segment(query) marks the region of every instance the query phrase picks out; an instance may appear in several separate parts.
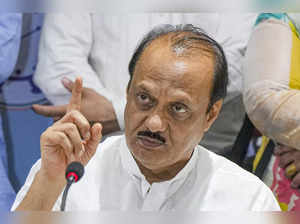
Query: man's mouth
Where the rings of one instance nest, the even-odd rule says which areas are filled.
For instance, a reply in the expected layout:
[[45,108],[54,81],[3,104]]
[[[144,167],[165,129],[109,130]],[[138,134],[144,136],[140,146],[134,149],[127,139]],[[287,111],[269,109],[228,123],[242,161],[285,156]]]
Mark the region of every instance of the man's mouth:
[[165,143],[164,141],[153,138],[146,136],[142,136],[138,135],[137,137],[138,141],[138,143],[142,145],[143,147],[148,148],[154,148],[164,145]]

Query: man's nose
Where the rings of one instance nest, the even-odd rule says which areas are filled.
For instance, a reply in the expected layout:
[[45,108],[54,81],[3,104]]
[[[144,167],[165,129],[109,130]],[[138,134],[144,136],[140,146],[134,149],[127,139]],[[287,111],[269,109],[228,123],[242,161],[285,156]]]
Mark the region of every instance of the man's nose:
[[165,130],[167,126],[166,122],[162,117],[162,116],[158,114],[154,114],[154,115],[149,116],[147,120],[146,121],[146,127],[152,132],[161,132],[165,131]]

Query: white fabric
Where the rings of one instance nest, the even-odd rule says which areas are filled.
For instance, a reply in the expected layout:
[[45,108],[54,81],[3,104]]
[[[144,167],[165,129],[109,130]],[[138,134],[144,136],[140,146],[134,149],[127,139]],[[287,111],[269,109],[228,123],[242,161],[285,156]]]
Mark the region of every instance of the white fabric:
[[[39,53],[39,61],[34,78],[35,83],[39,86],[50,101],[55,104],[64,104],[68,102],[70,95],[64,88],[60,82],[61,78],[66,76],[74,80],[76,76],[83,76],[83,86],[91,88],[111,101],[115,110],[120,127],[124,130],[124,119],[123,115],[126,99],[126,87],[129,79],[128,66],[129,61],[140,39],[155,26],[159,24],[176,24],[189,23],[202,28],[223,46],[229,65],[229,79],[228,96],[225,103],[229,102],[240,95],[242,86],[241,64],[246,48],[247,42],[256,18],[256,14],[237,14],[227,13],[221,14],[209,13],[177,14],[142,14],[120,15],[82,14],[50,14],[46,15],[41,37]],[[231,146],[241,126],[244,113],[240,100],[234,100],[240,104],[234,110],[235,114],[228,112],[226,116],[231,125],[216,122],[214,131],[205,145],[216,145],[215,137],[220,138],[220,145],[216,148],[221,148]],[[226,130],[221,128],[225,126]],[[232,109],[231,105],[228,110]]]
[[[99,147],[95,155],[86,167],[85,174],[81,180],[72,186],[69,192],[66,209],[74,211],[83,210],[126,210],[159,211],[182,210],[221,211],[280,211],[279,207],[271,191],[258,178],[242,169],[233,163],[224,158],[213,153],[200,146],[197,146],[191,159],[181,171],[171,180],[150,185],[140,171],[127,146],[124,135],[107,138]],[[32,168],[24,186],[21,189],[12,208],[13,211],[24,197],[30,186],[36,173],[39,169],[40,165],[40,159]],[[59,210],[60,198],[54,206],[54,210]]]

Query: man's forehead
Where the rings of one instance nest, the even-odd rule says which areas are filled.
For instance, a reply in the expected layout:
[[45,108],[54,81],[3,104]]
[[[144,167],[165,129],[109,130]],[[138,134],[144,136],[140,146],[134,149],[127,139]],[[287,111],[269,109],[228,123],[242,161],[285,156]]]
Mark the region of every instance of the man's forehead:
[[[205,63],[205,66],[209,66],[211,63],[208,62],[213,62],[213,66],[214,68],[215,56],[212,47],[207,44],[204,44],[204,41],[200,41],[191,43],[182,36],[184,32],[175,36],[176,38],[173,37],[174,34],[170,33],[162,36],[150,42],[149,46],[146,46],[141,55],[137,63],[138,64],[140,62],[145,63],[145,61],[151,61],[155,64],[161,64],[161,60],[165,58],[172,60],[177,61],[175,65],[179,68],[183,68],[183,63],[179,61],[184,61],[185,59],[186,63],[191,62],[197,62],[201,64]],[[177,39],[180,38],[184,38],[179,40],[184,40],[188,43],[183,43]]]
[[161,73],[154,71],[152,72],[145,72],[142,74],[137,74],[134,80],[133,85],[137,87],[140,86],[146,86],[151,88],[152,90],[157,91],[162,88],[165,88],[181,90],[188,93],[193,94],[201,90],[208,89],[209,93],[212,85],[212,77],[210,74],[205,76],[201,75],[196,75],[192,72],[188,72],[183,74],[174,74],[166,75],[166,73]]
[[135,84],[134,85],[146,79],[154,81],[161,87],[165,86],[180,89],[193,94],[200,95],[204,93],[204,92],[198,90],[201,88],[210,95],[210,89],[212,84],[214,69],[214,61],[215,59],[210,52],[205,51],[200,48],[190,54],[182,54],[182,50],[172,46],[174,42],[170,36],[167,35],[152,41],[146,48],[141,55],[136,65],[133,79]]
[[163,40],[158,40],[157,42],[153,42],[154,44],[149,46],[145,49],[138,62],[136,66],[135,73],[136,76],[144,75],[151,76],[153,79],[164,80],[166,77],[169,81],[170,79],[181,80],[185,82],[194,81],[194,79],[202,80],[204,79],[211,80],[214,72],[214,58],[210,55],[200,53],[182,57],[176,51],[182,51],[175,48],[175,51],[173,51],[170,45]]
[[[176,61],[172,63],[165,58],[164,60],[168,61],[170,65],[166,67],[163,66],[153,65],[152,69],[147,69],[147,66],[139,66],[136,71],[133,83],[132,84],[135,89],[139,87],[144,87],[152,93],[155,92],[166,91],[173,96],[179,96],[178,92],[185,93],[189,95],[189,99],[195,99],[189,101],[197,102],[201,99],[203,101],[203,97],[207,97],[209,98],[211,90],[212,82],[212,71],[206,68],[211,66],[204,67],[201,72],[197,66],[193,67],[183,61]],[[176,63],[179,68],[176,69]],[[183,96],[185,94],[179,94]]]

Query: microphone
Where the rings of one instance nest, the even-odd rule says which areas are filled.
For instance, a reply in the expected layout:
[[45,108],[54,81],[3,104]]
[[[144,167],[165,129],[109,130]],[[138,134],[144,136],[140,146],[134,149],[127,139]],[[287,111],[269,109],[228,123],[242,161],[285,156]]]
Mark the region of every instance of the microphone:
[[63,211],[65,210],[66,200],[68,192],[72,184],[77,182],[80,180],[84,173],[84,167],[80,162],[76,162],[76,161],[69,164],[66,170],[65,176],[67,181],[67,184],[63,193],[62,201],[60,209]]
[[69,164],[66,170],[65,176],[68,182],[71,181],[72,183],[75,182],[75,183],[80,180],[84,173],[84,169],[83,165],[79,162],[76,162],[76,161]]

